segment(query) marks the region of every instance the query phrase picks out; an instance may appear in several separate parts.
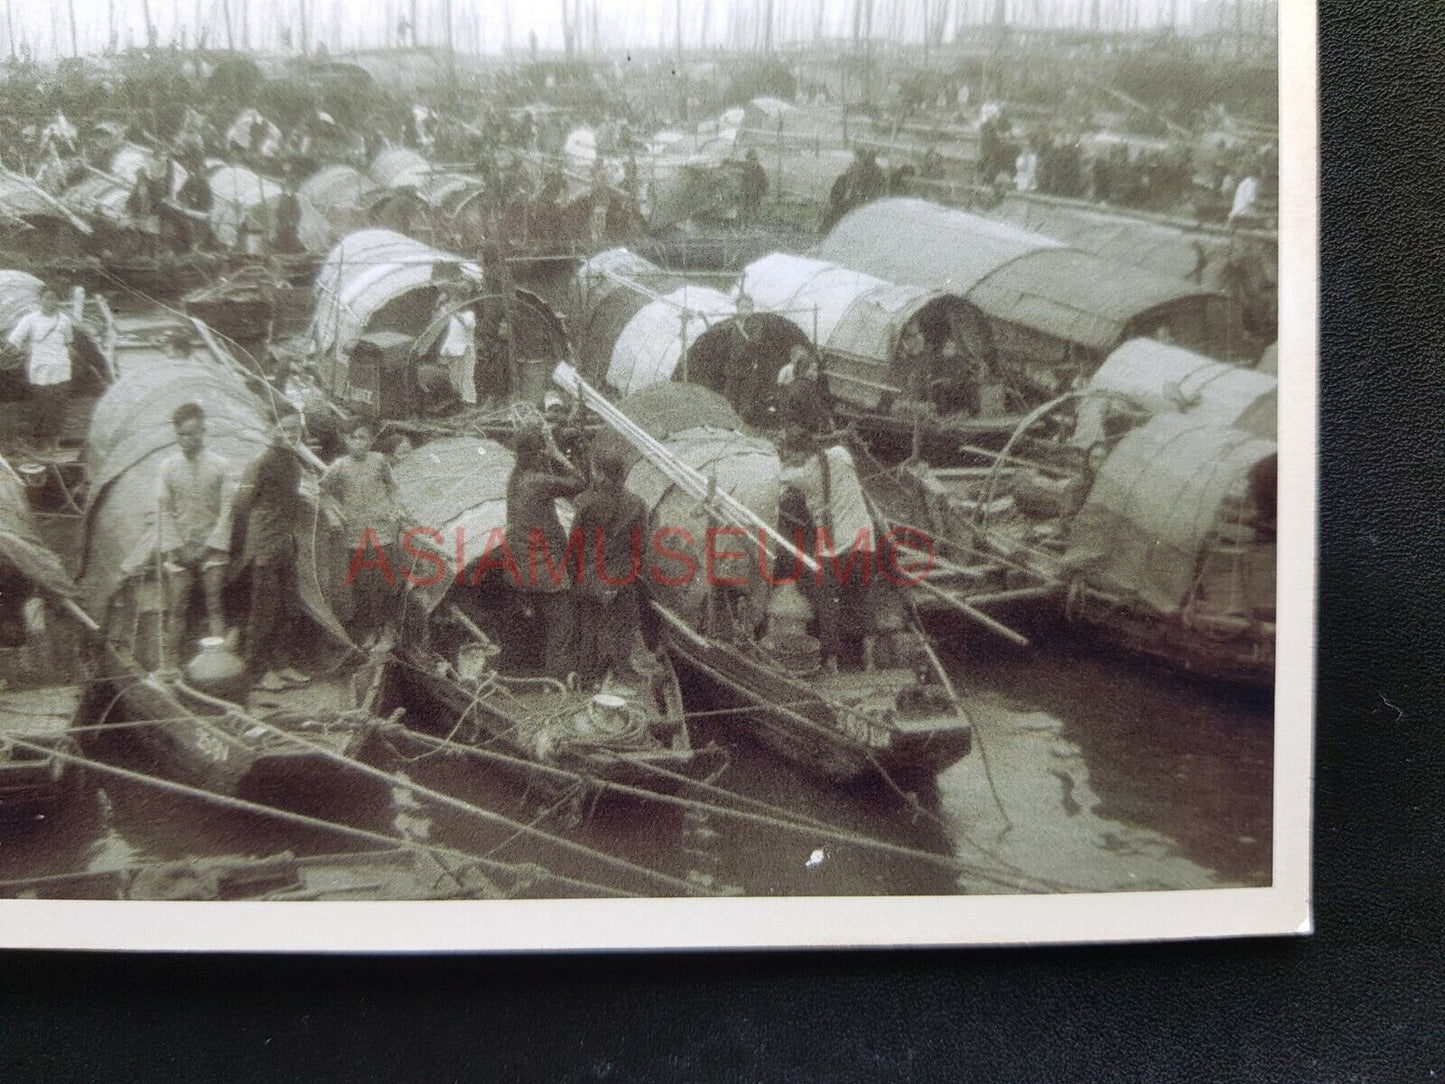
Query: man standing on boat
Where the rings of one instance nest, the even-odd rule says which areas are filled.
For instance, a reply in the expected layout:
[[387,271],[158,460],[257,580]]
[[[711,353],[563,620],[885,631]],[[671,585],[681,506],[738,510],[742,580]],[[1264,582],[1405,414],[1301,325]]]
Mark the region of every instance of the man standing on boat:
[[[585,486],[578,476],[553,473],[543,432],[530,428],[519,433],[515,449],[516,462],[507,483],[505,540],[520,575],[519,591],[544,625],[544,662],[546,675],[561,680],[575,669],[575,602],[567,581],[571,573],[565,556],[567,540],[557,515],[555,499],[575,497]],[[562,569],[555,578],[547,567],[549,561],[553,569]]]
[[730,323],[730,339],[726,356],[723,393],[745,422],[756,424],[758,420],[758,388],[760,364],[761,334],[754,318],[754,303],[749,295],[742,291],[736,301],[736,317]]
[[38,295],[38,307],[20,319],[8,338],[9,347],[27,352],[26,377],[34,404],[34,436],[36,443],[52,449],[60,438],[71,387],[72,371],[71,353],[74,341],[74,326],[69,316],[61,311],[58,296],[46,286]]
[[769,185],[767,175],[759,160],[756,149],[749,149],[745,157],[741,173],[740,186],[740,225],[747,229],[757,223],[763,201],[767,194]]
[[810,452],[815,448],[817,439],[835,428],[826,403],[826,392],[819,378],[816,356],[809,347],[799,344],[791,348],[789,362],[780,370],[777,378],[779,414],[784,426],[784,447],[790,451]]
[[235,521],[245,525],[243,563],[251,572],[251,601],[246,630],[245,651],[252,674],[261,674],[257,687],[270,692],[306,683],[310,678],[290,666],[288,628],[292,619],[296,586],[296,531],[303,522],[305,508],[299,493],[301,473],[298,449],[303,429],[301,416],[291,412],[280,417],[274,425],[269,446],[247,470],[238,488],[234,509]]
[[626,488],[627,465],[614,453],[604,453],[593,458],[594,485],[577,499],[574,530],[581,533],[584,570],[577,604],[579,633],[578,672],[584,682],[596,681],[610,672],[624,682],[632,675],[631,661],[641,636],[639,579],[648,511],[643,501]]
[[206,430],[204,410],[196,403],[185,403],[171,415],[179,450],[162,465],[158,478],[158,548],[163,557],[167,597],[167,655],[161,669],[178,670],[184,663],[186,620],[193,590],[199,580],[204,596],[210,637],[223,637],[225,632],[221,595],[230,544],[231,519],[229,507],[233,491],[230,463],[204,447]]
[[820,566],[817,574],[803,578],[810,591],[817,621],[822,658],[834,673],[843,652],[845,632],[861,633],[865,668],[872,669],[875,642],[872,600],[877,545],[865,495],[851,454],[842,446],[833,446],[811,457],[799,467],[783,469],[781,480],[802,494],[816,533],[812,549]]

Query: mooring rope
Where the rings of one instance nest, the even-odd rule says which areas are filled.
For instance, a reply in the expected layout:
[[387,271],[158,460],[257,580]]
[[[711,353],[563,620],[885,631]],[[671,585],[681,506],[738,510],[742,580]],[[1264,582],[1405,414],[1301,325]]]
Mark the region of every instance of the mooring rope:
[[325,758],[396,787],[402,787],[442,805],[455,809],[486,823],[521,831],[539,840],[599,863],[689,895],[700,894],[699,886],[565,838],[533,828],[459,798],[414,782],[400,780],[396,776],[275,726],[267,721],[251,715],[237,704],[200,692],[178,681],[177,688],[201,701],[233,712],[242,720],[277,734]]
[[[52,756],[66,762],[170,793],[204,801],[234,810],[252,813],[287,821],[303,827],[344,835],[374,843],[380,842],[390,849],[402,848],[479,865],[510,874],[526,874],[535,868],[490,860],[449,847],[426,844],[259,803],[135,771],[12,736],[6,740],[17,747],[44,756]],[[610,886],[557,874],[542,867],[535,867],[542,877],[570,886],[610,896],[631,897],[637,895]]]

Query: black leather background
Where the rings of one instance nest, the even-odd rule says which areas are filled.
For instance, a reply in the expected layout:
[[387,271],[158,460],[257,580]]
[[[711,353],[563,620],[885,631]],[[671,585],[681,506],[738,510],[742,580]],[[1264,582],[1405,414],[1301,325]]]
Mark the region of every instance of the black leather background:
[[1445,481],[1445,245],[1445,6],[1431,0],[1331,0],[1323,4],[1325,246],[1322,602],[1317,815],[1317,936],[1306,940],[1008,951],[519,959],[283,960],[5,955],[0,973],[0,1079],[98,1079],[685,1080],[1167,1080],[1412,1081],[1445,1074],[1445,954],[1442,950],[1442,675],[1442,485]]

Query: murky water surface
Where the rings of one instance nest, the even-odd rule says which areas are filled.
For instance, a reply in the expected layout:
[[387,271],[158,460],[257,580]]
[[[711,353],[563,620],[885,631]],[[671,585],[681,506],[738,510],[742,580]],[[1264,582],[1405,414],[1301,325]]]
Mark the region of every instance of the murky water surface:
[[[390,809],[321,809],[321,816],[391,836],[402,833],[503,862],[535,862],[569,876],[662,895],[674,890],[534,839],[497,818],[535,826],[680,879],[701,874],[750,894],[910,894],[1198,888],[1269,883],[1271,862],[1272,717],[1267,699],[1200,683],[1064,637],[1037,653],[988,653],[975,646],[950,663],[977,728],[976,750],[938,779],[937,793],[910,801],[883,782],[847,790],[819,781],[750,742],[733,716],[699,721],[695,736],[727,746],[733,761],[719,785],[829,825],[833,834],[734,820],[716,812],[702,818],[650,802],[559,793],[504,776],[480,762],[429,756],[403,765],[409,779],[478,806],[492,817],[439,807],[428,797],[411,795]],[[0,879],[29,878],[210,854],[329,853],[377,846],[362,840],[227,810],[92,771],[92,787],[61,810],[0,826]],[[106,759],[142,772],[155,767],[118,734],[106,742]],[[895,845],[885,850],[835,838],[836,833],[861,835]],[[953,857],[958,865],[905,854],[898,847]]]

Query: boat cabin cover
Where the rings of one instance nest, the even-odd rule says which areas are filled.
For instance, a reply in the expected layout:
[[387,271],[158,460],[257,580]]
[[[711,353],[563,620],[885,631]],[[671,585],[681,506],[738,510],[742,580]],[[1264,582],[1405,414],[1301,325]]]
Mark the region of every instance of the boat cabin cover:
[[[1067,563],[1092,587],[1163,616],[1178,616],[1198,602],[1215,611],[1227,609],[1249,615],[1274,612],[1273,486],[1277,471],[1277,444],[1272,440],[1180,413],[1159,414],[1123,438],[1100,467],[1088,496],[1071,526]],[[1231,600],[1199,598],[1212,551],[1243,565],[1231,571]]]
[[1173,341],[1213,356],[1225,356],[1228,348],[1228,309],[1223,295],[1186,282],[1107,261],[1007,223],[916,199],[884,199],[861,206],[844,217],[815,249],[813,256],[862,270],[887,281],[921,286],[962,295],[993,322],[1000,352],[1046,356],[1078,350],[1097,360],[1127,338],[1166,330]]

